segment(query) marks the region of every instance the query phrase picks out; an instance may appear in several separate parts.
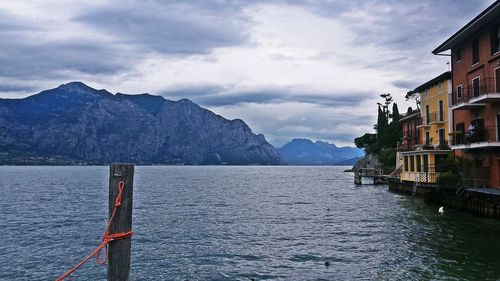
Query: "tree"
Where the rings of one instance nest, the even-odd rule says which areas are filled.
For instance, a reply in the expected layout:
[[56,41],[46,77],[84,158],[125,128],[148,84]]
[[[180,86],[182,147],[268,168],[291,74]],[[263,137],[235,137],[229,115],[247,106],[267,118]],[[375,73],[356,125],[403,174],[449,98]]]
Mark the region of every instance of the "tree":
[[387,147],[390,147],[395,148],[402,137],[402,130],[401,125],[399,121],[401,117],[399,113],[398,107],[396,103],[393,103],[392,112],[391,116],[392,120],[389,126],[388,140]]
[[398,109],[397,103],[393,103],[392,115],[391,116],[393,124],[395,122],[399,122],[399,121],[401,117],[401,116]]
[[419,110],[420,102],[420,94],[418,92],[410,91],[405,95],[405,99],[408,101],[410,101],[415,102],[416,106],[416,109]]
[[355,146],[361,149],[365,149],[369,146],[374,144],[378,141],[377,140],[376,134],[366,133],[363,136],[355,138],[354,140]]
[[[377,123],[374,127],[376,134],[365,133],[362,137],[355,138],[354,142],[358,148],[363,148],[367,154],[375,154],[380,161],[384,169],[384,171],[389,172],[393,170],[395,166],[396,149],[397,143],[401,140],[402,132],[400,121],[401,116],[397,104],[393,102],[393,99],[389,93],[385,93],[380,95],[384,102],[377,102],[378,110]],[[392,103],[392,113],[390,109]]]

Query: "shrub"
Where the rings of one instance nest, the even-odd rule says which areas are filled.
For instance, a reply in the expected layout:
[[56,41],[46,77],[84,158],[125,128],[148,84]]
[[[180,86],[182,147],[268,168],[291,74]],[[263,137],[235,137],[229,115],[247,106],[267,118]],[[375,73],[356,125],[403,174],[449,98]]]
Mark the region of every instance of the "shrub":
[[461,177],[460,174],[451,172],[441,172],[437,178],[437,182],[439,186],[444,187],[458,187],[461,181]]

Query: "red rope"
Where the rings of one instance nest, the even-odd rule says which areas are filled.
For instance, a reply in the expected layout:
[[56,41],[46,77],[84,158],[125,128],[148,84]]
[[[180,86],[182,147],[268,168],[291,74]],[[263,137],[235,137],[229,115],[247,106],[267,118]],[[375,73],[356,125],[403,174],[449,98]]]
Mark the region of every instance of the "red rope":
[[[107,245],[112,241],[128,238],[132,237],[132,231],[116,233],[110,233],[110,228],[114,218],[117,210],[121,205],[122,193],[124,186],[124,182],[120,181],[118,185],[118,193],[115,202],[114,206],[113,211],[108,221],[108,223],[100,243],[98,247],[88,255],[84,258],[76,265],[72,268],[55,280],[58,281],[62,281],[75,271],[94,256],[96,257],[96,263],[103,265],[107,262],[108,256]],[[102,260],[99,259],[100,253],[103,248],[105,248],[105,258]]]

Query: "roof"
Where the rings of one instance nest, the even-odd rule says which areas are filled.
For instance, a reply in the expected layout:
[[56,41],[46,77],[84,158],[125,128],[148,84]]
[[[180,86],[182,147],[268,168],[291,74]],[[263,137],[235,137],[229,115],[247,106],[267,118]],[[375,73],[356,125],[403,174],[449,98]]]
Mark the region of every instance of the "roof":
[[447,71],[436,77],[430,80],[419,86],[412,91],[410,92],[415,93],[419,93],[425,90],[426,89],[431,87],[439,83],[440,82],[451,79],[451,71]]
[[500,0],[497,0],[486,9],[468,23],[458,31],[439,46],[431,52],[434,54],[438,54],[450,49],[472,35],[482,27],[492,21],[496,19],[500,18]]
[[420,110],[414,110],[416,111],[409,112],[404,115],[399,121],[402,122],[402,121],[406,121],[415,117],[420,117]]

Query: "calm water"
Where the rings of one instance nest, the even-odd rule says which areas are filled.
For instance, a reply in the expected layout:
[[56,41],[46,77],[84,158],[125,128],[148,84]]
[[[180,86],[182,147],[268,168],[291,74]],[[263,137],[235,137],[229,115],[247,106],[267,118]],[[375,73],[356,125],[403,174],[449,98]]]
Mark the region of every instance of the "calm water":
[[[437,215],[437,206],[425,205],[420,201],[388,192],[385,186],[354,186],[351,173],[343,173],[341,167],[136,167],[132,253],[132,280],[265,280],[500,280],[500,221],[482,219],[463,213],[447,209],[444,216]],[[107,213],[108,167],[0,167],[0,280],[52,280],[76,263],[97,245],[105,226]],[[76,272],[69,280],[105,280],[106,268],[91,261]],[[323,266],[326,259],[332,263],[330,267]]]

